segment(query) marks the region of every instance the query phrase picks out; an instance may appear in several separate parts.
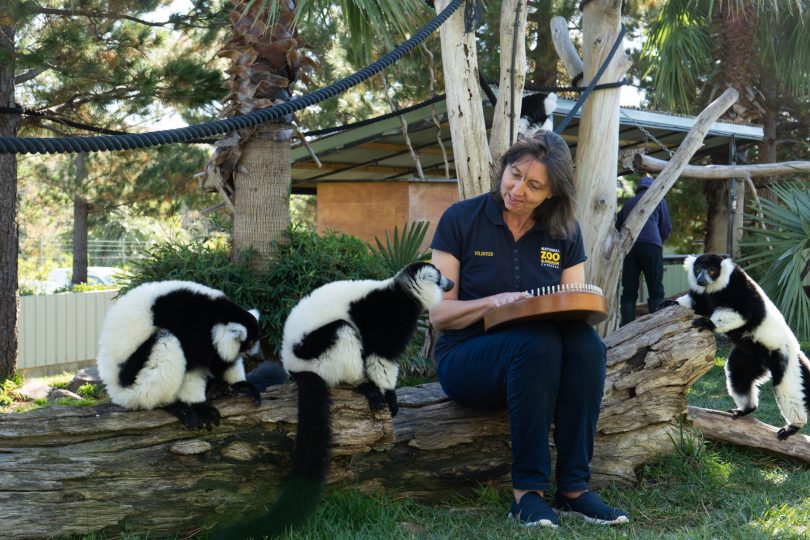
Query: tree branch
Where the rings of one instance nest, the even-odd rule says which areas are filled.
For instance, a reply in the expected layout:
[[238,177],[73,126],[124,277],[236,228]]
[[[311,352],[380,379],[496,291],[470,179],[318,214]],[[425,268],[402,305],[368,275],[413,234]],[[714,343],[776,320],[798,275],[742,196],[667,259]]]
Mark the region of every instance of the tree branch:
[[156,22],[152,22],[137,18],[129,15],[89,10],[74,10],[51,8],[38,8],[35,13],[46,15],[52,15],[73,17],[101,18],[106,19],[119,20],[124,19],[148,26],[159,27],[164,27],[172,23],[170,21]]
[[38,67],[30,70],[25,73],[19,75],[14,78],[14,84],[17,85],[26,82],[35,78],[40,74],[48,70],[48,67]]
[[620,248],[619,253],[613,255],[621,257],[628,253],[643,226],[649,218],[650,214],[657,206],[688,165],[689,161],[702,144],[705,137],[711,127],[718,119],[738,98],[738,92],[732,88],[728,88],[722,95],[707,106],[695,120],[692,128],[686,136],[672,158],[663,168],[656,181],[645,193],[630,213],[620,232],[619,244]]
[[573,79],[584,72],[583,63],[571,39],[566,19],[560,16],[556,16],[551,19],[550,25],[553,43],[556,51],[571,79]]
[[810,437],[800,434],[796,434],[783,441],[778,441],[776,435],[778,428],[768,425],[750,416],[733,419],[730,413],[697,407],[688,406],[688,417],[699,430],[708,438],[713,440],[756,449],[775,455],[810,462]]
[[[810,161],[787,161],[789,162],[770,163],[751,165],[707,165],[703,166],[687,165],[683,168],[680,174],[681,177],[706,179],[721,179],[751,177],[760,177],[781,176],[796,173],[810,173]],[[633,158],[634,169],[652,172],[662,171],[669,162],[649,156],[636,153]]]

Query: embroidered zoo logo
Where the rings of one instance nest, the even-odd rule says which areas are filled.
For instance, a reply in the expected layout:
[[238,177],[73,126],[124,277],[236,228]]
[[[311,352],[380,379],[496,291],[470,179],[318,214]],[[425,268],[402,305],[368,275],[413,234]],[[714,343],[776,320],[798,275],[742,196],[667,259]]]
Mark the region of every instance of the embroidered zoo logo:
[[477,257],[492,257],[494,256],[494,252],[490,251],[486,251],[476,250],[475,249],[474,254]]
[[543,247],[540,252],[540,262],[542,266],[559,269],[561,256],[558,249]]

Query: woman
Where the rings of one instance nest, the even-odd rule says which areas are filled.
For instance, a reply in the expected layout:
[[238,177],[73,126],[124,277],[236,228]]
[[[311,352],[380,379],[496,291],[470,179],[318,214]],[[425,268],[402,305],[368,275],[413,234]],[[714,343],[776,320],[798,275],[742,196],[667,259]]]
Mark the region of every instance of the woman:
[[511,432],[513,501],[510,516],[525,526],[558,527],[557,513],[543,499],[550,488],[551,468],[548,435],[552,420],[557,451],[555,508],[562,513],[573,514],[594,523],[611,524],[628,522],[627,514],[609,506],[587,489],[596,427],[605,379],[606,349],[596,332],[584,322],[527,322],[485,335],[482,316],[491,309],[528,296],[527,290],[550,285],[584,283],[584,246],[576,218],[572,155],[562,137],[552,132],[542,131],[518,141],[503,155],[492,193],[459,202],[447,209],[440,220],[432,244],[434,265],[457,285],[430,312],[431,323],[442,332],[435,349],[439,379],[448,396],[461,404],[480,409],[508,408]]

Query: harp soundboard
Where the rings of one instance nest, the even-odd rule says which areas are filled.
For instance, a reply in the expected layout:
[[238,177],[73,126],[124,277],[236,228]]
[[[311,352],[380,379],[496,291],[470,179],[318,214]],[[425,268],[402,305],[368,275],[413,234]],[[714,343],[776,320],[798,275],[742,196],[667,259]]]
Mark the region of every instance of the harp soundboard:
[[605,320],[608,315],[608,304],[602,290],[597,286],[589,284],[566,284],[533,289],[527,291],[532,297],[502,305],[487,312],[484,317],[485,332],[516,322],[530,320],[540,320],[559,321],[582,320],[592,325],[597,324]]

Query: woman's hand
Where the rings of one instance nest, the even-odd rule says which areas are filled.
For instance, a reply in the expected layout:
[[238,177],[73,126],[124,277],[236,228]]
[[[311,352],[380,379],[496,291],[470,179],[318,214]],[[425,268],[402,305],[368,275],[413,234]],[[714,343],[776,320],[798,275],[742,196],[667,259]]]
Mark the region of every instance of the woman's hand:
[[496,308],[509,303],[519,300],[531,297],[531,296],[528,292],[522,291],[524,292],[510,292],[500,293],[489,297],[491,308]]

